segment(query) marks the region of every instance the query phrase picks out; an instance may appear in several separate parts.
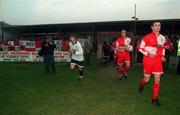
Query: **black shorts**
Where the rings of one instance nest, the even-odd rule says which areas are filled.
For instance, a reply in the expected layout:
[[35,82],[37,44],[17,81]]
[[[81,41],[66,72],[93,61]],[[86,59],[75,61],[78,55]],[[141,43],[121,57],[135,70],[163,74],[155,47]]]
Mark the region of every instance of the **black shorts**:
[[74,64],[78,66],[79,67],[84,67],[84,61],[79,61],[72,59],[71,60],[70,64]]

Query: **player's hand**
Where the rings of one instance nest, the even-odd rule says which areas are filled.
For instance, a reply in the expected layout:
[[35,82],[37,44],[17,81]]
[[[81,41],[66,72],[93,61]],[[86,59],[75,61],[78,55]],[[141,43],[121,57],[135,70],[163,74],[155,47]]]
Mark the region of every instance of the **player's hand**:
[[74,53],[76,51],[72,49],[71,48],[70,53]]
[[117,47],[117,51],[120,51],[122,49],[118,48]]
[[127,46],[125,46],[125,50],[127,50],[128,52],[129,48],[128,46]]
[[161,57],[162,62],[164,62],[166,60],[164,56]]
[[151,58],[154,58],[155,56],[155,54],[149,54],[150,59]]
[[126,50],[126,46],[124,46],[117,49],[118,52],[124,50]]

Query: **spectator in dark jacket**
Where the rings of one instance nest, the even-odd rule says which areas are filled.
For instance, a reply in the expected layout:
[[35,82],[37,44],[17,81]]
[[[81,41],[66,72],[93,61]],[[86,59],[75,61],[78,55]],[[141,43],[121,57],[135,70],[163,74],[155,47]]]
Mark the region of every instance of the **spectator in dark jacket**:
[[42,42],[41,46],[43,54],[42,52],[42,54],[45,66],[46,73],[49,74],[50,74],[50,68],[51,68],[54,75],[56,71],[54,59],[54,50],[56,47],[56,46],[52,40],[53,39],[49,36],[47,36],[46,39],[46,41]]
[[110,52],[111,46],[110,48],[109,43],[108,45],[106,41],[104,41],[104,43],[102,47],[102,54],[104,66],[105,68],[107,65],[107,63],[110,59]]
[[165,51],[165,57],[166,59],[163,65],[164,66],[164,70],[168,70],[169,68],[169,64],[170,56],[173,51],[173,44],[168,37],[169,36],[165,36],[166,40],[165,45],[164,43]]

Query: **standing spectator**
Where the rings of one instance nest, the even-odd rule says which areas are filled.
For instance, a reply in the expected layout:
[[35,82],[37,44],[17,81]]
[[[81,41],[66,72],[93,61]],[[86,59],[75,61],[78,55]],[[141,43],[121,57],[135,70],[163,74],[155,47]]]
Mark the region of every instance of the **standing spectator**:
[[0,51],[3,51],[3,45],[4,44],[0,43]]
[[62,51],[69,51],[69,41],[70,43],[69,39],[64,39],[62,43],[62,49],[61,47]]
[[176,74],[180,74],[180,39],[176,42],[178,42],[177,53],[178,59],[178,63],[177,67]]
[[118,70],[117,61],[117,53],[115,49],[116,49],[116,37],[113,41],[112,46],[113,50],[113,54],[114,64],[117,68]]
[[109,45],[108,45],[106,41],[104,41],[104,43],[102,47],[102,54],[104,66],[105,68],[107,65],[107,63],[110,59],[110,49],[111,49]]
[[110,61],[113,61],[114,59],[114,49],[115,45],[114,47],[115,43],[113,40],[112,43],[111,41],[109,45],[110,47]]
[[164,68],[166,71],[169,67],[169,62],[170,54],[172,53],[173,49],[173,45],[169,38],[167,37],[169,36],[165,36],[166,40],[165,45],[164,43],[165,51],[165,57],[166,59],[164,63]]
[[85,42],[84,45],[84,49],[85,57],[86,65],[89,65],[90,63],[90,57],[92,49],[92,47],[91,38],[89,36],[88,38]]
[[46,39],[47,40],[43,42],[41,46],[41,49],[44,62],[45,66],[45,69],[47,74],[50,74],[50,66],[54,75],[56,71],[55,67],[54,56],[54,50],[56,47],[56,46],[52,40],[53,39],[49,36],[47,36]]

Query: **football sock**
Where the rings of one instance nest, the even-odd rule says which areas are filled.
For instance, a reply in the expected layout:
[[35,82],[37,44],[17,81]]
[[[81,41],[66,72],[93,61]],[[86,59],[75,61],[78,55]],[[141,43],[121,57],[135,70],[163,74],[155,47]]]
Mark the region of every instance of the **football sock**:
[[83,68],[79,68],[79,72],[80,76],[83,76]]
[[118,68],[118,75],[121,76],[122,76],[122,74],[123,70],[121,66]]
[[156,100],[158,97],[158,96],[160,89],[160,83],[154,83],[153,86],[153,91],[152,100]]
[[140,82],[140,87],[144,88],[145,84],[147,83],[144,79],[143,77]]
[[129,67],[124,67],[124,72],[127,76],[129,69]]

